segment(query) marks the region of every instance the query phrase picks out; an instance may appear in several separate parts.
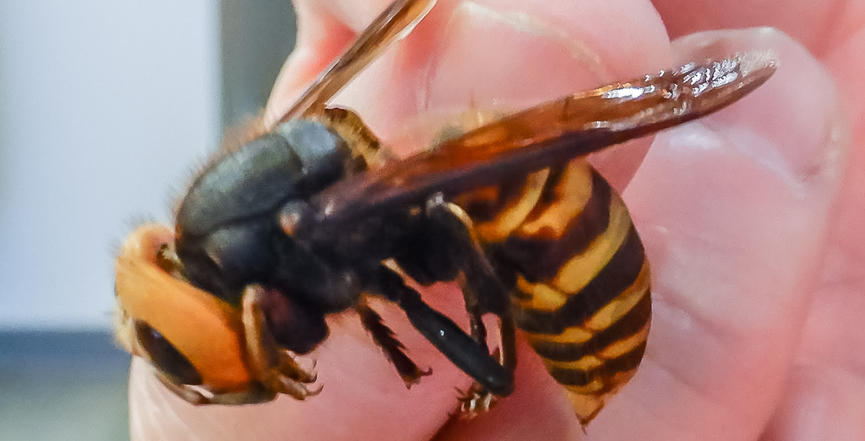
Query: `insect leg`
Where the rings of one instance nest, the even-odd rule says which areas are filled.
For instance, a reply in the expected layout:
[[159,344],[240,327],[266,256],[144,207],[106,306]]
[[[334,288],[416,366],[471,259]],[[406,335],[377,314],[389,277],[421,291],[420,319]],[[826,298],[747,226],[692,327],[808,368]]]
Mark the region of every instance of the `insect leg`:
[[395,338],[393,331],[384,324],[380,315],[370,307],[365,297],[361,296],[355,308],[359,315],[363,326],[368,330],[376,343],[384,352],[396,369],[408,388],[412,385],[418,383],[420,378],[432,374],[431,368],[424,371],[418,368],[415,362],[408,357],[403,351],[404,347],[402,343]]
[[316,382],[316,375],[312,372],[306,370],[299,365],[290,352],[279,347],[269,329],[261,305],[265,294],[263,286],[251,285],[244,292],[242,304],[242,320],[245,332],[247,349],[250,361],[250,367],[255,377],[267,390],[287,394],[299,400],[318,394],[321,389],[309,390],[306,384]]
[[489,391],[500,396],[510,395],[513,391],[513,372],[501,364],[450,319],[424,303],[418,292],[405,284],[403,278],[383,265],[376,274],[375,291],[398,304],[406,314],[413,326],[451,361]]
[[[512,372],[516,366],[515,323],[511,312],[509,290],[495,272],[473,230],[471,218],[456,204],[444,202],[442,196],[435,196],[427,202],[427,217],[439,228],[446,232],[446,241],[452,248],[450,258],[459,262],[462,272],[460,280],[466,306],[470,316],[472,336],[484,351],[488,351],[486,339],[488,334],[481,317],[486,313],[493,313],[500,319],[499,334],[500,347],[496,351],[500,365]],[[477,382],[466,393],[463,399],[462,414],[466,417],[473,417],[479,412],[488,410],[494,400],[489,391]]]
[[470,304],[470,300],[476,299],[474,295],[468,294],[471,288],[463,275],[460,280],[461,288],[463,292],[467,310],[469,314],[470,324],[470,333],[472,337],[483,350],[488,352],[489,350],[487,342],[487,329],[482,319],[483,313],[479,306],[476,302]]
[[[472,333],[478,343],[486,345],[486,330],[480,318],[483,314],[492,313],[499,317],[502,324],[500,328],[502,347],[502,364],[513,369],[516,365],[514,342],[515,327],[511,313],[510,290],[501,280],[488,258],[474,232],[471,219],[465,211],[455,204],[444,202],[442,196],[435,196],[427,202],[427,217],[436,225],[437,231],[445,237],[441,241],[449,244],[449,258],[458,262],[462,273],[460,280],[468,312],[472,318]],[[511,334],[510,338],[504,334]]]

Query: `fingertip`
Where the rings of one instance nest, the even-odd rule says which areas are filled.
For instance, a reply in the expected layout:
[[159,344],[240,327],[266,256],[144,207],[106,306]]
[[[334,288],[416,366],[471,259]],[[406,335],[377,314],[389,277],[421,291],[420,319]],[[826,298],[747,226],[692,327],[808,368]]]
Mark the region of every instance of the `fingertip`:
[[336,59],[366,26],[389,4],[390,0],[359,1],[332,1],[298,0],[293,3],[297,22],[297,31],[295,47],[281,69],[273,88],[265,110],[264,121],[267,126],[271,126],[282,117],[294,101],[332,61]]
[[673,42],[677,58],[681,60],[694,60],[712,56],[717,57],[750,51],[774,53],[778,64],[777,70],[773,77],[739,104],[733,111],[723,111],[709,119],[729,133],[747,132],[765,140],[775,147],[770,151],[761,151],[758,143],[748,143],[749,154],[757,155],[756,160],[787,175],[787,179],[793,181],[810,180],[809,175],[813,173],[838,173],[833,157],[843,157],[849,141],[849,123],[844,116],[833,78],[820,62],[802,45],[777,29],[762,27],[739,30],[702,32],[683,37]]
[[[707,46],[737,47],[743,50],[770,49],[778,53],[782,63],[777,73],[762,87],[728,108],[694,123],[677,127],[659,135],[632,187],[627,193],[630,207],[638,220],[644,219],[657,229],[662,228],[667,236],[676,235],[703,242],[699,249],[702,254],[708,245],[718,249],[727,265],[742,265],[724,276],[727,281],[718,285],[728,287],[731,279],[747,280],[749,290],[772,283],[774,290],[783,292],[792,283],[805,283],[803,272],[790,273],[802,256],[819,253],[829,210],[838,190],[839,180],[849,142],[837,104],[837,96],[832,79],[814,58],[797,43],[778,31],[761,28],[741,31],[720,31],[688,37],[675,45],[682,57],[702,57]],[[784,253],[790,244],[786,238],[801,234],[809,230],[807,237],[798,237],[795,253]],[[766,277],[765,272],[773,265],[792,277]],[[764,310],[760,309],[755,321],[765,322]],[[760,272],[747,277],[754,269],[755,262],[762,265]],[[733,311],[716,311],[712,315],[722,316]],[[721,38],[722,43],[707,43]]]
[[[467,108],[493,109],[503,114],[618,81],[626,81],[669,66],[670,49],[663,25],[648,2],[618,0],[611,2],[492,2],[470,3],[456,9],[444,28],[441,49],[430,64],[431,75],[426,91],[429,108]],[[591,162],[618,191],[623,191],[650,146],[650,139],[641,139],[594,154]]]
[[[337,98],[337,103],[358,110],[366,122],[387,144],[404,153],[428,147],[442,126],[452,125],[468,112],[499,116],[618,80],[624,81],[670,67],[670,47],[662,23],[650,3],[633,0],[567,2],[483,1],[470,2],[440,1],[396,51],[387,54],[349,85]],[[643,142],[613,151],[609,164],[600,167],[603,174],[621,189],[640,163],[649,143]],[[402,140],[412,141],[407,148]]]
[[331,14],[322,5],[309,1],[295,2],[295,9],[297,20],[297,33],[295,47],[283,65],[274,84],[264,112],[264,124],[269,127],[279,120],[306,88],[345,48],[356,36],[355,31]]
[[654,312],[652,330],[644,366],[623,394],[645,411],[637,413],[645,418],[637,427],[659,426],[691,433],[723,433],[729,438],[757,437],[780,394],[820,266],[849,143],[839,112],[833,79],[803,47],[778,31],[761,29],[695,35],[673,44],[681,57],[702,59],[708,46],[735,48],[739,51],[771,49],[780,56],[780,68],[773,78],[747,97],[716,114],[659,134],[625,196],[653,266]]
[[[439,14],[440,39],[422,72],[426,79],[418,105],[421,111],[436,111],[440,109],[478,109],[508,112],[519,110],[577,92],[591,89],[616,80],[629,79],[655,70],[665,64],[669,46],[662,32],[662,23],[644,19],[652,13],[642,2],[619,0],[615,2],[538,2],[492,1],[462,2]],[[616,34],[626,29],[639,37],[636,43],[621,44]],[[608,9],[629,9],[628,20],[612,19]]]

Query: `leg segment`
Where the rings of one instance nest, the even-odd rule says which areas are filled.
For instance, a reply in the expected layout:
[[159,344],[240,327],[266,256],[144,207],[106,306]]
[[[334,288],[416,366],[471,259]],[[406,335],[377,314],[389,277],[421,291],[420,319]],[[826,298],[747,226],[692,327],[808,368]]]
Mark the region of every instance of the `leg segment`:
[[[428,217],[444,234],[452,248],[451,259],[458,261],[462,272],[460,282],[467,310],[470,316],[472,337],[484,352],[488,352],[487,341],[487,331],[482,320],[483,314],[490,312],[499,317],[499,347],[496,352],[499,364],[512,373],[516,366],[515,325],[510,309],[510,292],[497,275],[473,232],[471,219],[458,205],[446,203],[440,198],[433,198],[428,201],[427,210]],[[495,401],[491,393],[498,395],[495,391],[488,390],[481,382],[476,382],[464,395],[461,408],[463,416],[470,418],[490,408]]]
[[449,318],[436,311],[423,302],[418,292],[407,286],[399,275],[382,266],[377,273],[375,290],[396,303],[403,309],[413,326],[458,367],[472,377],[486,389],[499,396],[507,396],[513,392],[513,372],[502,365]]
[[516,367],[515,344],[515,325],[511,314],[510,301],[510,291],[497,275],[494,268],[487,258],[477,238],[473,233],[471,219],[459,206],[451,203],[445,203],[438,198],[433,198],[428,202],[427,210],[429,218],[436,223],[447,232],[447,240],[454,245],[452,259],[459,261],[462,269],[461,285],[467,309],[471,317],[472,335],[480,345],[486,346],[486,330],[481,319],[482,314],[492,313],[500,318],[500,356],[502,364],[512,370]]
[[307,397],[317,395],[321,389],[309,390],[306,385],[316,381],[316,375],[312,372],[306,370],[299,365],[290,352],[278,346],[267,325],[261,306],[262,299],[265,294],[262,287],[255,285],[250,285],[244,292],[242,304],[242,318],[246,339],[247,350],[250,358],[250,367],[256,379],[263,385],[266,390],[290,395],[297,399],[302,400]]
[[365,297],[361,296],[360,300],[355,308],[359,315],[364,328],[368,330],[376,343],[384,352],[396,369],[408,388],[417,383],[422,376],[426,376],[432,373],[431,368],[424,371],[418,368],[414,361],[409,358],[403,351],[404,347],[402,343],[395,338],[393,331],[384,324],[380,315],[369,306]]
[[430,224],[430,228],[438,237],[436,243],[446,244],[447,251],[440,253],[450,260],[456,262],[463,276],[464,287],[471,288],[465,293],[467,310],[477,306],[481,314],[492,313],[500,317],[510,312],[510,290],[501,280],[493,267],[474,232],[471,218],[456,204],[445,202],[440,194],[427,200],[426,213]]
[[316,381],[316,376],[299,365],[291,352],[278,346],[268,327],[261,307],[262,299],[265,294],[264,288],[251,284],[244,292],[242,302],[242,322],[244,329],[249,367],[253,378],[245,390],[234,392],[215,392],[201,387],[188,385],[177,385],[157,371],[157,378],[170,390],[182,399],[194,405],[211,404],[226,404],[231,405],[261,403],[271,401],[280,393],[290,395],[299,400],[318,394],[322,389],[310,390],[307,385]]

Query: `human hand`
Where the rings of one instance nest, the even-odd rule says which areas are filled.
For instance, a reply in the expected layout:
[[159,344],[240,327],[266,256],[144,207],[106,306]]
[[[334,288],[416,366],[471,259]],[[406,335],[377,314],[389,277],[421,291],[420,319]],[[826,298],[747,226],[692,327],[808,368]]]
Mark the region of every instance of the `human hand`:
[[[471,382],[431,347],[392,306],[376,305],[421,367],[432,367],[435,373],[408,391],[351,313],[330,319],[331,335],[313,354],[324,392],[302,403],[285,397],[266,405],[193,407],[170,394],[136,360],[130,381],[130,417],[133,439],[350,439],[401,440],[424,439],[641,439],[862,439],[865,408],[864,361],[865,333],[856,326],[864,315],[865,235],[857,227],[865,222],[865,145],[861,77],[862,30],[846,23],[830,4],[707,2],[657,2],[653,5],[635,0],[596,1],[478,1],[474,3],[441,1],[406,40],[353,82],[335,102],[355,108],[381,138],[404,154],[422,146],[435,128],[466,108],[513,110],[617,80],[626,80],[695,58],[693,40],[670,47],[663,25],[674,35],[705,28],[770,24],[789,31],[820,59],[780,34],[766,31],[741,34],[734,50],[770,47],[780,54],[781,66],[776,76],[754,94],[717,115],[658,135],[641,166],[648,142],[629,143],[598,158],[599,169],[621,190],[630,181],[624,194],[653,265],[654,317],[646,357],[637,375],[582,434],[570,408],[531,351],[521,343],[515,393],[485,415],[468,422],[451,421],[458,392]],[[388,1],[306,1],[299,3],[299,45],[277,83],[266,112],[272,120]],[[423,293],[429,304],[455,318],[465,317],[460,293],[444,288]],[[841,80],[840,103],[832,79]]]

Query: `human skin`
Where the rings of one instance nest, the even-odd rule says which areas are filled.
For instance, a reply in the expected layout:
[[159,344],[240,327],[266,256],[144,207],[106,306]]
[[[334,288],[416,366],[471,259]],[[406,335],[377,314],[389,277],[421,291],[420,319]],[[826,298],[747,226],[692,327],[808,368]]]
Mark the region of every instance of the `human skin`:
[[[371,128],[401,155],[421,148],[438,128],[466,109],[513,110],[613,81],[626,80],[702,56],[697,41],[725,37],[733,49],[773,49],[782,61],[778,73],[762,89],[718,114],[656,136],[654,140],[626,144],[594,159],[602,173],[622,192],[645,244],[653,270],[653,324],[646,355],[638,374],[583,432],[556,385],[524,342],[520,341],[515,393],[486,414],[469,422],[452,420],[458,389],[466,389],[471,381],[428,344],[392,305],[375,304],[421,367],[431,367],[434,372],[408,391],[351,312],[331,318],[331,336],[305,360],[315,360],[322,393],[303,402],[284,397],[262,406],[193,406],[168,393],[140,360],[134,360],[130,379],[130,420],[133,439],[478,440],[640,439],[645,440],[865,440],[865,433],[865,275],[865,86],[865,2],[745,1],[523,0],[461,2],[442,0],[410,36],[348,87],[334,102],[357,109]],[[299,44],[280,75],[266,110],[266,119],[273,122],[311,80],[388,1],[298,1]],[[465,324],[461,295],[450,287],[423,291],[426,302]],[[773,26],[785,32],[758,30],[693,37],[671,45],[668,39],[704,29],[758,26]]]

